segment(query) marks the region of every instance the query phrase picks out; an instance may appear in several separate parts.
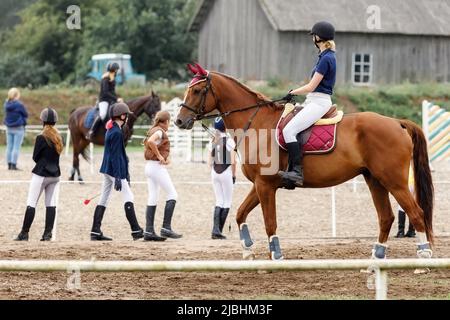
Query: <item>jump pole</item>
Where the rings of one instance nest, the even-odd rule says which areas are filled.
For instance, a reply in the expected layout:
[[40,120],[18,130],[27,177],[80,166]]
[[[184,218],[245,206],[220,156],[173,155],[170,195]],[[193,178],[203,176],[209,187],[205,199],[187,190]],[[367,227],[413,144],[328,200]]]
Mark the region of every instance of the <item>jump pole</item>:
[[70,146],[71,135],[70,130],[67,130],[66,141],[65,157],[66,156],[70,155],[69,154],[69,150]]
[[332,230],[332,237],[335,238],[336,236],[336,194],[335,187],[332,187],[331,190],[331,204],[332,208],[331,212]]

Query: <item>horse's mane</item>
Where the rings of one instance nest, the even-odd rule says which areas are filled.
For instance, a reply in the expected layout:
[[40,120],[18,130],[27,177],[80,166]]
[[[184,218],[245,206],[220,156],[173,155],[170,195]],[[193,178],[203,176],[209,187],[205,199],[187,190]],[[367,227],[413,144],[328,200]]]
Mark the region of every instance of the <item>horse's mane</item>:
[[266,101],[270,101],[270,99],[261,93],[256,91],[252,89],[246,85],[242,83],[233,77],[219,72],[213,71],[215,72],[211,72],[211,73],[219,75],[231,80],[242,88],[246,91],[250,93],[255,96],[258,100]]
[[144,95],[146,96],[141,96],[128,101],[127,102],[128,105],[133,104],[138,101],[141,100],[148,98],[151,95]]

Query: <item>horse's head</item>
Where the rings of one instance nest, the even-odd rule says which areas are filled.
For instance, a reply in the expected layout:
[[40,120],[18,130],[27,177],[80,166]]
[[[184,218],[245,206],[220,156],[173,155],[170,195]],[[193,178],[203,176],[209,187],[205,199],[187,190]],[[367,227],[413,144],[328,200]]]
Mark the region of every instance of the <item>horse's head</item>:
[[144,111],[150,119],[153,119],[157,112],[159,112],[161,109],[161,102],[160,97],[156,94],[155,94],[153,90],[152,90],[151,94],[146,104],[145,103]]
[[216,109],[217,99],[214,93],[211,82],[211,74],[206,70],[202,68],[199,64],[195,64],[194,66],[188,65],[189,70],[193,73],[194,77],[191,82],[186,92],[185,97],[180,110],[175,121],[175,125],[182,129],[192,129],[195,121],[200,120],[207,114]]

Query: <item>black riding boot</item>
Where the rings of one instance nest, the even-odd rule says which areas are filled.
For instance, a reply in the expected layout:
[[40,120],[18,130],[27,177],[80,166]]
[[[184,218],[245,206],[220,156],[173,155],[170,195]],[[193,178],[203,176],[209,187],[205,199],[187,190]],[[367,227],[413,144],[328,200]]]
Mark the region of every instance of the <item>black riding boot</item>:
[[28,206],[25,213],[22,229],[18,236],[13,240],[18,241],[28,241],[29,236],[28,235],[29,231],[34,219],[35,215],[35,208]]
[[45,228],[41,241],[50,241],[52,237],[52,230],[53,230],[56,213],[56,207],[48,207],[47,206],[46,211]]
[[303,157],[302,148],[299,142],[286,143],[288,151],[289,157],[289,168],[293,168],[291,170],[286,172],[281,170],[278,174],[279,176],[288,181],[293,182],[297,186],[303,186],[303,167],[302,163]]
[[131,235],[132,235],[133,240],[137,240],[143,238],[144,234],[143,230],[139,225],[136,216],[134,208],[134,204],[131,202],[126,202],[124,206],[125,211],[127,219],[130,225],[132,231]]
[[406,215],[404,211],[400,210],[398,212],[398,232],[396,236],[394,237],[399,238],[403,238],[405,235],[404,231],[405,227],[405,223]]
[[101,122],[101,117],[99,116],[97,116],[94,120],[92,125],[86,137],[88,140],[92,140],[95,134],[97,129]]
[[154,221],[156,209],[156,206],[147,206],[146,215],[146,229],[144,233],[144,241],[164,241],[167,239],[166,238],[158,236],[155,232],[154,227]]
[[101,224],[106,208],[106,207],[98,205],[95,209],[93,221],[93,224],[91,232],[91,240],[94,241],[110,241],[113,239],[112,238],[104,236],[102,232],[101,231]]
[[407,233],[406,232],[405,237],[414,238],[415,238],[416,234],[414,226],[413,226],[410,221],[409,223],[409,227]]
[[214,239],[226,239],[226,237],[222,234],[220,229],[221,223],[221,213],[223,209],[217,206],[216,206],[214,210],[213,223],[212,235],[211,238]]
[[161,231],[161,236],[163,237],[177,239],[182,237],[182,235],[174,232],[171,227],[171,223],[176,203],[176,200],[171,200],[167,201],[165,206],[164,215],[163,225]]
[[8,170],[11,170],[12,168],[12,164],[10,163],[8,163]]
[[219,227],[221,234],[223,231],[223,229],[225,225],[226,220],[229,213],[230,208],[223,208],[221,209],[220,218],[220,227]]

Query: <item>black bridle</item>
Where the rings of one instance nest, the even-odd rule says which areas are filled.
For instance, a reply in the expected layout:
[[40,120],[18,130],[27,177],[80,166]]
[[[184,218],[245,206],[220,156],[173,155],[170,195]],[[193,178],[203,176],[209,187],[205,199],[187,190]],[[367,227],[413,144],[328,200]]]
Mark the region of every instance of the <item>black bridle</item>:
[[[194,115],[193,121],[200,121],[204,119],[210,119],[220,117],[225,117],[233,113],[241,112],[253,109],[256,109],[250,118],[244,129],[244,136],[246,132],[247,132],[251,125],[258,112],[262,106],[270,106],[278,102],[285,101],[284,99],[270,100],[263,100],[253,105],[248,106],[233,110],[208,115],[205,111],[206,107],[206,102],[207,96],[210,91],[213,96],[215,101],[215,110],[220,105],[211,83],[211,77],[209,73],[208,75],[203,77],[200,81],[205,80],[206,82],[206,86],[202,91],[202,95],[200,104],[200,108],[201,109],[197,110],[183,102],[180,106],[181,108],[185,108],[192,112]],[[239,142],[236,145],[235,150],[236,152],[242,140],[243,136],[242,136]]]

